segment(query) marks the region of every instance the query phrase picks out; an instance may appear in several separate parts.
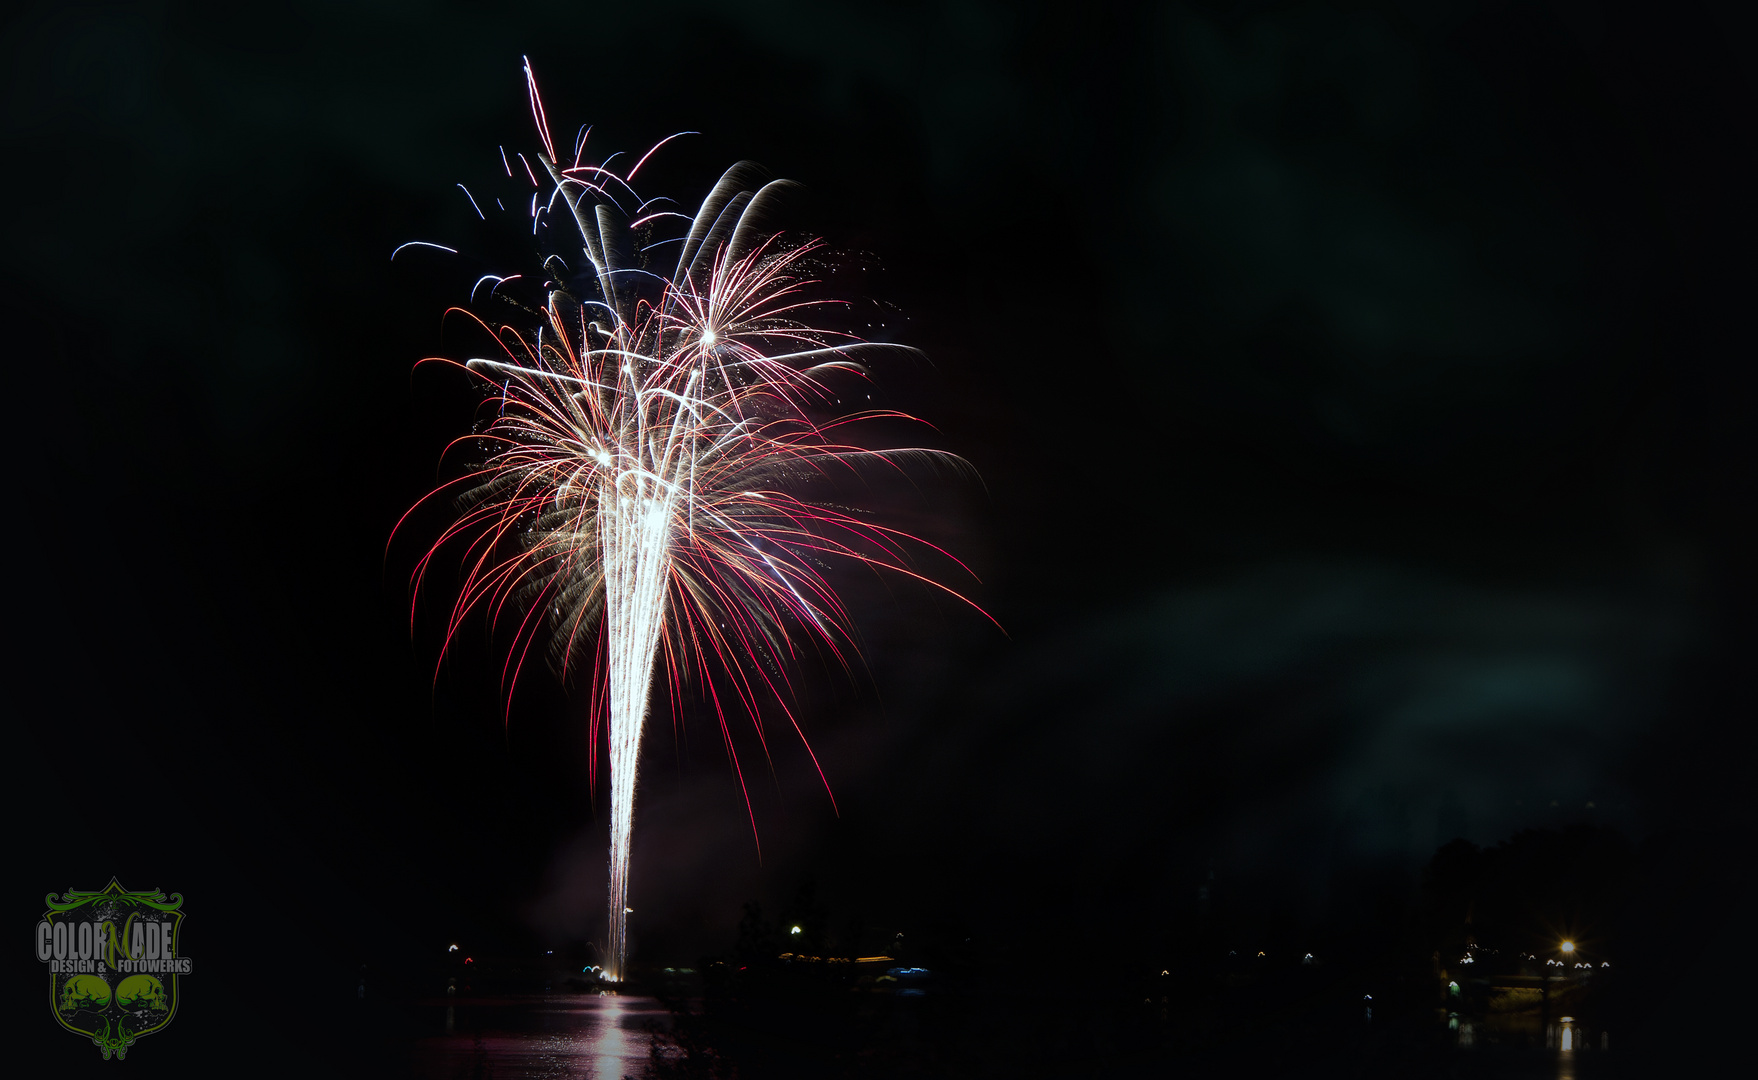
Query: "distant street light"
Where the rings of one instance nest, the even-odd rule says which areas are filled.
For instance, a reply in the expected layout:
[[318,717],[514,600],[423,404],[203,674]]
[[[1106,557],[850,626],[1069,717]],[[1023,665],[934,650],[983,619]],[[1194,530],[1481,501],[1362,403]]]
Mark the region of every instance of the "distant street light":
[[1568,954],[1572,954],[1575,950],[1575,944],[1571,941],[1564,940],[1561,944],[1560,948],[1563,953]]
[[797,925],[791,927],[790,934],[794,935],[798,935],[802,932],[801,927]]

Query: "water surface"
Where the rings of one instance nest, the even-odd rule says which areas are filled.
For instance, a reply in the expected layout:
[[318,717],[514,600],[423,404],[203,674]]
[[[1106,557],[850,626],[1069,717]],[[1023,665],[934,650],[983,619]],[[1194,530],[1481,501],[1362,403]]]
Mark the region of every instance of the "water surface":
[[649,1063],[652,1027],[665,1025],[670,1014],[652,997],[606,993],[557,995],[465,1002],[435,1007],[431,1021],[436,1033],[418,1039],[413,1050],[415,1075],[442,1080],[484,1077],[504,1078],[610,1080],[641,1076]]

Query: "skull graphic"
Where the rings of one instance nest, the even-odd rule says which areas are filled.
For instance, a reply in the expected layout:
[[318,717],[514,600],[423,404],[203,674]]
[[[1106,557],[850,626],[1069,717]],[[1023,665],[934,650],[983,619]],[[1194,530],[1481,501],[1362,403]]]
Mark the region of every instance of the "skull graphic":
[[138,1015],[138,1019],[145,1019],[153,1013],[164,1013],[169,1007],[166,993],[160,979],[148,974],[135,974],[124,978],[118,986],[115,995],[116,1005],[124,1011]]
[[69,977],[63,985],[59,1007],[62,1012],[70,1013],[83,1009],[105,1011],[111,1003],[112,995],[110,987],[102,978],[91,974],[77,974]]

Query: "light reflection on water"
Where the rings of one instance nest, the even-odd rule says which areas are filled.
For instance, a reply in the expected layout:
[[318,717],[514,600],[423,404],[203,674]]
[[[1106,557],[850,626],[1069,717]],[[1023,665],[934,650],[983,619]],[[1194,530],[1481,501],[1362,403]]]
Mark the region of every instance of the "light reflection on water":
[[1611,1049],[1611,1037],[1608,1031],[1572,1015],[1549,1020],[1528,1012],[1524,1013],[1482,1015],[1469,1017],[1454,1013],[1448,1014],[1447,1026],[1453,1037],[1454,1045],[1461,1050],[1470,1051],[1485,1047],[1541,1049],[1555,1053],[1558,1080],[1575,1080],[1578,1059],[1585,1053],[1594,1058]]
[[[417,1040],[413,1050],[414,1075],[435,1080],[494,1077],[506,1080],[565,1078],[572,1080],[617,1080],[644,1075],[651,1059],[652,1029],[669,1027],[670,1013],[652,996],[606,994],[550,995],[434,1007],[428,1021],[434,1034]],[[1494,1048],[1550,1051],[1558,1080],[1575,1080],[1582,1053],[1595,1060],[1610,1048],[1610,1034],[1586,1018],[1567,1016],[1546,1018],[1532,1011],[1481,1014],[1443,1013],[1455,1047],[1469,1053]]]
[[455,1077],[493,1076],[500,1078],[579,1078],[583,1080],[614,1080],[640,1076],[648,1066],[652,1024],[664,1025],[670,1014],[653,998],[642,996],[604,995],[558,995],[446,1008],[446,1034],[420,1039],[413,1050],[417,1075],[445,1080]]

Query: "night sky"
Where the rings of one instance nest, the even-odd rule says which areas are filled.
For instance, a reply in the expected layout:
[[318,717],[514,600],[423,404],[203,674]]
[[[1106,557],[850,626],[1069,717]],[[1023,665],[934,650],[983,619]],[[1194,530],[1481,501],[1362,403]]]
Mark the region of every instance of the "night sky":
[[[1720,876],[1753,853],[1753,460],[1753,28],[1703,3],[1044,4],[899,2],[833,14],[814,3],[455,5],[36,5],[4,16],[5,238],[0,250],[10,395],[9,612],[10,922],[22,936],[51,889],[155,886],[187,896],[187,1011],[159,1040],[221,1040],[245,1007],[229,991],[296,962],[315,987],[350,987],[357,964],[410,964],[457,939],[487,953],[570,947],[603,933],[607,792],[586,777],[585,690],[530,672],[507,708],[498,677],[508,641],[472,623],[435,679],[445,587],[409,616],[409,571],[444,515],[385,545],[477,408],[468,380],[416,362],[470,348],[440,317],[482,273],[531,270],[521,213],[479,219],[462,192],[502,180],[499,152],[536,149],[519,63],[529,54],[558,134],[592,123],[591,148],[637,152],[679,130],[644,186],[694,204],[730,162],[746,157],[807,186],[792,224],[841,252],[850,297],[931,362],[881,364],[878,385],[982,476],[898,493],[891,516],[968,561],[980,584],[946,574],[1006,630],[924,589],[844,575],[868,664],[853,680],[815,658],[799,664],[797,713],[832,784],[836,813],[780,711],[767,714],[773,769],[746,725],[735,736],[753,786],[754,835],[712,716],[692,703],[650,722],[636,820],[631,924],[637,957],[682,964],[729,945],[744,902],[782,912],[806,882],[837,925],[976,939],[994,955],[1158,957],[1206,882],[1247,934],[1290,941],[1333,918],[1363,874],[1414,874],[1452,837],[1493,845],[1522,829],[1597,822],[1647,845],[1656,912],[1751,885]],[[31,988],[18,1014],[60,1050]],[[410,239],[458,247],[458,257],[390,252]],[[39,965],[21,945],[9,969],[34,989]]]

